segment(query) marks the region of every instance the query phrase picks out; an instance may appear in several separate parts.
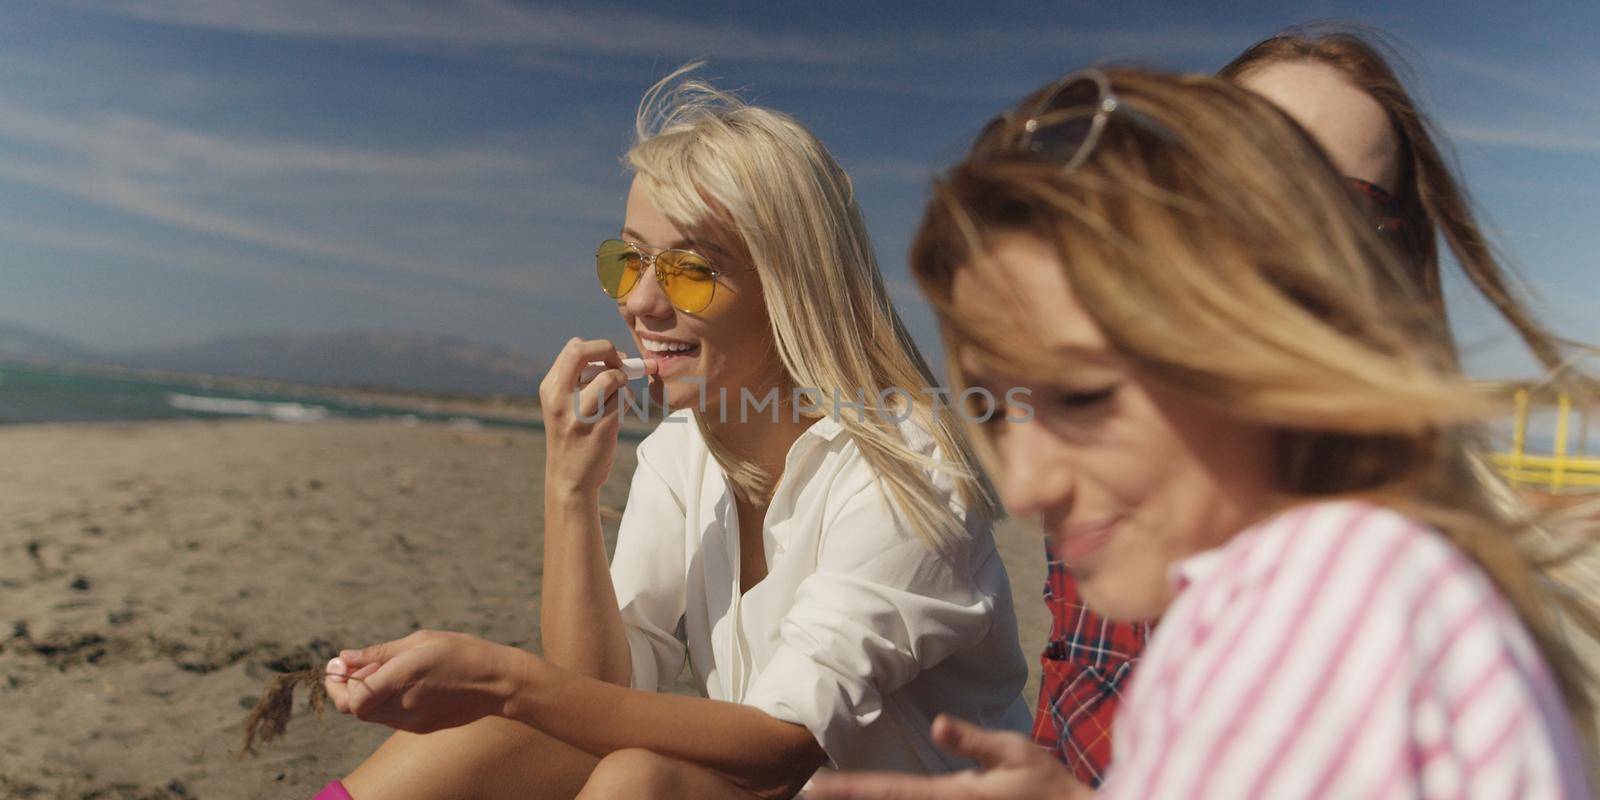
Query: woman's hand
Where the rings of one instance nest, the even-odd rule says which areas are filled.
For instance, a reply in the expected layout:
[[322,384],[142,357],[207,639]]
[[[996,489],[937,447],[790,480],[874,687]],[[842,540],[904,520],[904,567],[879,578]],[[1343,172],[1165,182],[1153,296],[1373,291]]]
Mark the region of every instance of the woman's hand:
[[520,659],[537,658],[530,653],[461,633],[418,631],[404,638],[359,650],[345,650],[328,664],[324,684],[337,710],[364,720],[415,733],[425,733],[466,724],[487,716],[500,715],[515,688]]
[[1085,799],[1093,797],[1093,791],[1075,778],[1065,766],[1019,733],[986,730],[943,714],[935,720],[932,730],[936,743],[947,752],[978,762],[979,770],[934,777],[886,773],[831,774],[818,776],[805,796],[819,800],[1032,800]]
[[[565,493],[595,491],[605,482],[612,465],[621,418],[621,403],[616,398],[627,382],[618,350],[608,341],[573,339],[566,344],[540,385],[540,400],[546,436],[546,482],[549,487]],[[581,372],[589,362],[603,362],[609,367],[586,386],[579,387]]]

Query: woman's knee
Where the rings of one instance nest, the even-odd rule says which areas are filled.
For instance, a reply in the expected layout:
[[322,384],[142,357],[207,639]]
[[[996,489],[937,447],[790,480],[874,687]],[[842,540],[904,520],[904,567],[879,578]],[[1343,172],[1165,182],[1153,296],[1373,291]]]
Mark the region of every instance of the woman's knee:
[[682,764],[671,758],[643,749],[622,749],[601,758],[578,796],[579,800],[609,800],[613,798],[646,798],[679,796],[683,787]]
[[547,797],[571,797],[579,790],[595,762],[594,758],[522,724],[492,716],[461,727],[421,735],[398,732],[342,781],[355,800],[374,798],[527,797],[528,787],[540,787]]

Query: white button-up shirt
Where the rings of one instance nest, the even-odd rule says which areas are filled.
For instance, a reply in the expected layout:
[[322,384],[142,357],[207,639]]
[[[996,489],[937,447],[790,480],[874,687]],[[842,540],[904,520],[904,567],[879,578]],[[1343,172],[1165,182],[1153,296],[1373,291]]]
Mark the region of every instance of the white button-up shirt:
[[[937,713],[947,712],[986,727],[1027,731],[1030,716],[1020,696],[1026,675],[1007,576],[986,520],[968,520],[969,540],[941,557],[897,519],[854,440],[833,419],[821,418],[794,442],[766,514],[762,536],[768,575],[746,593],[740,593],[740,540],[736,507],[727,479],[686,411],[669,417],[637,447],[637,465],[610,569],[631,652],[633,687],[655,691],[672,684],[686,662],[704,696],[751,706],[809,729],[836,768],[941,772],[970,766],[933,745],[928,729]],[[907,425],[906,433],[925,455],[937,450],[931,438]],[[959,501],[948,478],[929,476],[959,510]]]

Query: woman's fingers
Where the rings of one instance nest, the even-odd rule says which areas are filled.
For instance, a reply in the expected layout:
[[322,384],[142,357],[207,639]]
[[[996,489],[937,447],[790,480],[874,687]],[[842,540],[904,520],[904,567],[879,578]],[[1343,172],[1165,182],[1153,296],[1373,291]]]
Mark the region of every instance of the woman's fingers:
[[395,691],[389,685],[402,670],[399,666],[380,676],[383,667],[394,664],[399,656],[414,649],[438,634],[428,631],[416,631],[406,637],[358,649],[343,650],[329,665],[330,672],[340,667],[345,671],[344,692],[349,708],[340,710],[361,716],[363,711],[382,701]]
[[1027,763],[1028,759],[1040,751],[1024,736],[1010,731],[990,731],[946,714],[941,714],[936,718],[932,730],[934,741],[947,752],[975,761],[986,770],[1006,766],[1015,766]]
[[325,672],[323,684],[331,702],[339,713],[349,713],[348,702],[347,679],[345,669],[341,663],[338,668],[340,670],[338,674],[334,673],[334,666],[338,659],[333,659]]
[[342,650],[336,660],[340,661],[351,670],[357,670],[369,664],[385,662],[397,655],[399,651],[403,649],[402,644],[406,639],[385,642],[360,649],[352,649]]
[[608,340],[585,340],[579,345],[576,359],[580,368],[584,364],[595,361],[603,362],[610,367],[619,369],[623,366],[621,354],[612,342]]
[[352,713],[351,704],[351,687],[365,680],[382,666],[380,662],[369,663],[358,669],[352,670],[341,657],[331,660],[325,669],[324,686],[336,709],[341,713]]
[[374,721],[373,718],[398,689],[404,686],[403,664],[390,662],[368,664],[352,674],[346,684],[349,712],[364,721]]
[[622,366],[621,354],[609,340],[586,340],[575,338],[568,342],[556,358],[541,388],[541,394],[554,395],[543,398],[547,403],[559,396],[563,396],[578,387],[578,378],[584,366],[591,362],[600,362],[619,370]]
[[601,373],[587,386],[580,390],[575,401],[576,418],[581,422],[591,424],[599,421],[609,414],[621,409],[621,402],[610,402],[628,382],[625,372],[620,369],[610,369]]
[[350,681],[363,681],[383,667],[383,664],[375,662],[366,665],[358,669],[348,677]]

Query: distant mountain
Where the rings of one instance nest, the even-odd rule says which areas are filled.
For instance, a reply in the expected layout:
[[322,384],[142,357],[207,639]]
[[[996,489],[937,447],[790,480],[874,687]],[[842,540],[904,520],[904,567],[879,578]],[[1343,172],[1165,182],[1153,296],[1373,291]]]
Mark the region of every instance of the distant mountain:
[[258,378],[292,382],[452,393],[534,395],[543,366],[524,356],[457,337],[413,332],[357,330],[295,334],[231,334],[184,346],[131,351],[95,351],[12,324],[0,323],[0,358],[34,361],[65,361],[141,369]]
[[67,361],[82,362],[92,360],[96,354],[91,350],[79,344],[62,338],[41,334],[14,323],[0,321],[0,358],[19,361]]
[[531,360],[505,351],[453,337],[407,332],[377,331],[345,331],[304,334],[237,334],[218,337],[191,346],[110,354],[111,363],[134,368],[193,372],[345,386],[389,387],[428,391],[479,394],[534,394],[541,371]]

